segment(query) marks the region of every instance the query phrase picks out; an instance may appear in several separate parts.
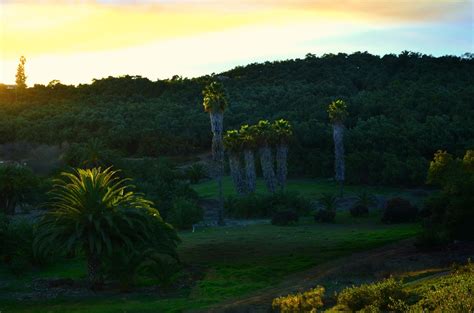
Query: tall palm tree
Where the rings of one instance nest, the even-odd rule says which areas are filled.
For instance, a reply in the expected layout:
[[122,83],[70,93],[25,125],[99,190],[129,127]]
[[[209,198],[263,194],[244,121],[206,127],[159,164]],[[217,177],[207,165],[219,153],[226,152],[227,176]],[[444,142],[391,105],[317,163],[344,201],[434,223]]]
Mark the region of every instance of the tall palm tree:
[[242,125],[239,132],[241,137],[243,148],[245,167],[245,181],[247,186],[245,190],[249,193],[255,192],[256,188],[256,178],[255,161],[254,152],[257,146],[256,140],[257,134],[257,130],[254,124],[251,126],[247,125]]
[[276,137],[277,142],[276,151],[276,173],[278,186],[283,190],[285,188],[287,176],[287,168],[288,148],[288,144],[289,140],[293,133],[292,128],[290,124],[287,120],[281,119],[274,122],[272,126],[273,126]]
[[261,164],[262,172],[267,189],[272,193],[275,193],[276,189],[276,179],[274,169],[273,158],[272,154],[271,147],[275,140],[275,134],[273,128],[271,124],[268,120],[260,120],[256,126],[257,130],[257,142],[259,147],[259,151]]
[[242,141],[239,132],[236,130],[228,130],[224,136],[223,140],[224,146],[229,156],[229,165],[231,174],[237,194],[242,195],[245,193],[246,189],[245,183],[242,176],[242,169],[240,161],[240,157],[242,150]]
[[342,100],[338,99],[340,100],[333,101],[329,106],[327,111],[330,119],[333,125],[333,136],[335,151],[335,180],[339,183],[340,187],[340,196],[343,197],[343,189],[345,177],[344,150],[344,144],[343,140],[344,132],[344,122],[348,115],[346,103]]
[[34,243],[36,251],[43,253],[48,250],[57,249],[65,253],[79,250],[86,256],[88,277],[92,288],[100,288],[103,282],[101,268],[104,257],[109,256],[118,250],[127,248],[132,251],[139,246],[143,246],[154,249],[158,252],[177,259],[176,246],[179,240],[176,233],[172,227],[164,222],[151,202],[145,199],[140,195],[133,192],[132,186],[127,184],[128,180],[119,178],[116,171],[109,169],[94,168],[90,169],[78,169],[71,173],[61,173],[61,177],[55,180],[55,184],[51,193],[51,200],[48,204],[50,210],[44,214],[38,225],[38,229]]
[[203,91],[203,101],[204,111],[210,113],[211,129],[213,134],[212,145],[212,152],[215,172],[217,178],[219,195],[218,222],[219,226],[224,224],[223,213],[224,200],[223,195],[222,180],[224,168],[223,130],[223,114],[228,105],[227,98],[223,87],[221,83],[214,81],[205,87]]

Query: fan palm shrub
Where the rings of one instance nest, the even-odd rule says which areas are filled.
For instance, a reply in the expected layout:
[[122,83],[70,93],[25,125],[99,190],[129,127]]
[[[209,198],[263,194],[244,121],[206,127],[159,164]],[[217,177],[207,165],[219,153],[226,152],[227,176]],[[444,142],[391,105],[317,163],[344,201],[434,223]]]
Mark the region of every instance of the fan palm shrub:
[[217,178],[219,194],[219,201],[220,203],[218,213],[218,224],[222,225],[224,223],[223,218],[223,209],[224,201],[223,194],[222,179],[224,168],[223,130],[223,118],[224,112],[228,105],[227,98],[222,84],[216,81],[214,81],[205,87],[202,93],[203,95],[203,101],[204,111],[209,113],[211,124],[211,130],[213,134],[212,143],[212,150],[214,169]]
[[277,142],[276,149],[276,171],[277,183],[280,188],[284,189],[286,184],[287,172],[288,147],[288,143],[293,133],[291,125],[287,120],[281,119],[275,121],[272,126],[273,126],[276,137]]
[[240,161],[240,157],[242,150],[242,142],[240,134],[237,130],[228,130],[224,136],[224,141],[223,139],[224,146],[229,156],[229,164],[230,172],[234,185],[236,191],[238,195],[242,195],[246,192],[246,188],[242,173],[242,167]]
[[242,125],[239,131],[241,138],[244,157],[245,167],[245,176],[246,190],[249,194],[255,192],[256,188],[256,178],[255,159],[254,152],[257,146],[256,140],[257,130],[254,124],[251,126],[247,125]]
[[90,169],[77,169],[72,172],[63,172],[57,180],[50,194],[51,198],[48,204],[49,210],[40,220],[34,244],[36,251],[41,252],[58,249],[64,253],[81,252],[86,256],[88,278],[92,288],[99,288],[102,284],[103,280],[101,268],[104,257],[108,256],[121,249],[128,249],[133,250],[144,245],[163,254],[178,258],[175,250],[179,240],[174,229],[163,221],[158,211],[153,207],[153,203],[133,191],[133,186],[129,184],[129,180],[119,178],[117,171],[110,169],[94,168]]
[[275,133],[271,123],[267,120],[260,120],[256,126],[257,132],[256,132],[261,164],[262,172],[266,186],[269,192],[275,193],[276,189],[276,178],[274,168],[274,162],[271,147],[275,141]]
[[343,138],[344,136],[344,122],[348,115],[346,103],[342,100],[337,100],[332,102],[329,106],[327,111],[329,115],[330,120],[333,126],[333,136],[335,151],[335,180],[339,183],[340,187],[340,196],[343,197],[343,186],[345,178],[344,146]]

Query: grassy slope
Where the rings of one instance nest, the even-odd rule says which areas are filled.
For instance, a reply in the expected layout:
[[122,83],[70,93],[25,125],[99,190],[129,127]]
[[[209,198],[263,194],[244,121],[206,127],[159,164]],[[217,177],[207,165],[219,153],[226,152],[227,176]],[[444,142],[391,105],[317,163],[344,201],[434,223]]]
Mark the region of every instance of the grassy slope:
[[[183,241],[179,249],[183,261],[189,264],[200,265],[207,269],[205,277],[192,290],[184,291],[182,295],[171,299],[161,299],[157,297],[133,295],[98,296],[90,299],[35,301],[0,300],[0,311],[9,312],[115,312],[119,311],[134,312],[178,312],[183,309],[202,307],[254,291],[281,281],[287,275],[356,251],[360,251],[412,236],[419,231],[419,227],[413,224],[393,225],[384,225],[376,222],[377,217],[373,216],[366,219],[354,220],[344,213],[339,216],[337,223],[333,225],[314,224],[311,220],[302,221],[299,226],[279,227],[268,225],[257,225],[217,229],[215,228],[204,229],[196,233],[184,232],[180,234]],[[68,263],[56,264],[39,273],[28,274],[8,286],[0,288],[0,292],[13,289],[21,290],[34,277],[84,277],[85,273],[84,265],[79,259]],[[8,279],[4,274],[0,281]]]

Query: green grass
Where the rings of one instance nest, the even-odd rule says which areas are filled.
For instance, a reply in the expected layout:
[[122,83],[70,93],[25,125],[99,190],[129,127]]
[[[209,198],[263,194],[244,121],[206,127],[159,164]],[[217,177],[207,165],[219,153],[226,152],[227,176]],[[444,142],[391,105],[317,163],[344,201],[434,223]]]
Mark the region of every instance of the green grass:
[[[178,249],[184,263],[200,266],[206,270],[205,276],[190,290],[183,290],[182,294],[167,299],[136,294],[99,296],[86,299],[62,299],[38,301],[15,301],[6,299],[0,300],[0,311],[7,312],[179,312],[184,309],[201,308],[229,299],[245,295],[276,284],[284,280],[287,275],[291,274],[354,252],[365,250],[413,236],[421,230],[417,224],[386,225],[380,224],[377,216],[359,219],[351,218],[345,213],[338,216],[336,225],[316,224],[308,219],[304,219],[296,226],[281,227],[263,224],[242,227],[209,228],[194,232],[181,232],[180,236],[183,242]],[[26,274],[23,278],[14,280],[0,273],[0,281],[10,281],[17,289],[26,286],[31,279],[39,277],[67,277],[76,278],[85,276],[85,267],[82,260],[69,260],[47,267],[44,271]],[[8,285],[0,289],[0,294],[10,289]]]
[[[339,187],[335,181],[326,179],[288,179],[286,190],[292,192],[297,192],[310,198],[318,198],[324,193],[338,194],[339,190]],[[344,195],[356,195],[361,192],[364,191],[374,194],[389,196],[404,196],[409,198],[412,196],[409,192],[394,187],[372,186],[348,185],[344,187]],[[213,180],[209,180],[198,184],[192,185],[193,189],[203,198],[218,198],[217,182]],[[234,196],[236,195],[231,178],[227,176],[223,178],[223,192],[225,196]],[[267,193],[263,180],[260,177],[257,181],[257,188],[256,193],[261,194]]]

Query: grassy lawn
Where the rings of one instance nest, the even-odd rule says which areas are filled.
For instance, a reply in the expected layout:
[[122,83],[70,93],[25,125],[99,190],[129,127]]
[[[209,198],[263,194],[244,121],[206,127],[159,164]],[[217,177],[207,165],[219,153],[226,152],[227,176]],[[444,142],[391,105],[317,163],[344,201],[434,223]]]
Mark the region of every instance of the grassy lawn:
[[[338,194],[339,190],[339,187],[335,181],[326,179],[289,179],[287,183],[287,190],[291,192],[298,192],[301,194],[310,198],[318,198],[324,193],[329,193]],[[383,195],[388,197],[393,196],[402,196],[408,198],[414,197],[408,191],[393,187],[374,186],[348,185],[344,187],[345,195],[356,195],[361,192],[364,191],[374,194]],[[192,186],[199,195],[204,198],[218,198],[217,182],[213,180],[209,180]],[[231,178],[227,176],[223,178],[223,191],[225,196],[232,196],[236,195]],[[262,178],[257,178],[257,193],[262,194],[267,192]]]
[[[204,278],[196,283],[193,288],[185,290],[171,298],[162,298],[158,295],[154,296],[147,296],[136,294],[116,294],[98,295],[85,299],[61,299],[38,301],[7,299],[0,300],[0,309],[2,313],[15,312],[179,312],[185,309],[202,308],[232,298],[245,295],[280,282],[288,275],[357,251],[365,250],[413,236],[421,230],[417,224],[384,225],[378,222],[379,217],[375,215],[361,219],[353,219],[346,213],[340,213],[335,224],[315,224],[311,219],[303,219],[298,225],[281,227],[264,224],[241,227],[207,228],[194,232],[180,232],[182,243],[179,248],[180,255],[186,264],[199,266],[205,270]],[[17,279],[0,271],[0,295],[4,292],[15,290],[26,290],[32,278],[45,277],[65,277],[76,278],[85,277],[85,267],[82,260],[70,260],[65,262],[52,265],[38,272],[28,273]]]

